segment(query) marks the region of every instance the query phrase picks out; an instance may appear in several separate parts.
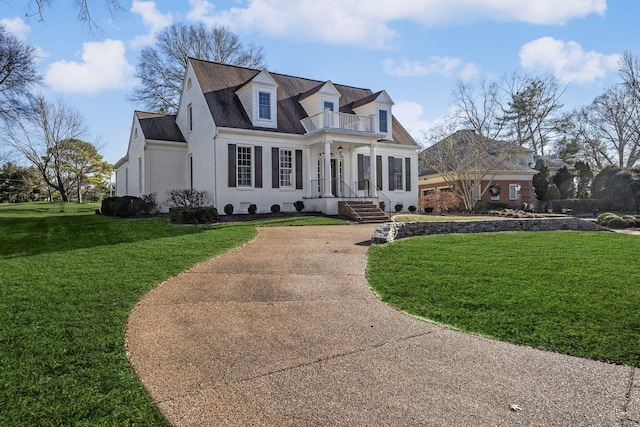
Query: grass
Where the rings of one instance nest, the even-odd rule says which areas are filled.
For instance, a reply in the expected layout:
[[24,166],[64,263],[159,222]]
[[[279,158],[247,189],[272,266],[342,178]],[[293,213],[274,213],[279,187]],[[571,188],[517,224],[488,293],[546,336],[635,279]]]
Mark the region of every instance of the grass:
[[637,254],[640,237],[613,233],[583,232],[537,232],[533,233],[503,233],[429,236],[404,239],[385,245],[371,247],[368,260],[368,282],[383,300],[409,313],[466,331],[511,342],[598,360],[640,366],[640,317],[637,310],[640,297],[640,272],[637,267]]
[[[97,205],[66,204],[64,213],[59,212],[60,204],[29,203],[12,205],[0,205],[0,409],[0,426],[100,426],[167,425],[162,415],[138,381],[126,358],[124,335],[129,313],[139,299],[157,284],[197,263],[233,248],[256,236],[258,222],[192,227],[173,227],[163,219],[121,220],[94,215]],[[266,225],[341,223],[327,218],[303,217],[289,220],[265,221]]]

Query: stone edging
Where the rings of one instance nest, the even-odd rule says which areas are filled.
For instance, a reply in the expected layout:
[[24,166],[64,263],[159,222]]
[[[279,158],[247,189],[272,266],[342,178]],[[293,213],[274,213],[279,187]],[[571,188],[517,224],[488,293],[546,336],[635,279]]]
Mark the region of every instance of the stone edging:
[[372,244],[381,244],[390,242],[394,240],[407,237],[439,234],[492,232],[509,231],[545,231],[562,230],[585,231],[612,231],[591,221],[570,217],[561,217],[559,218],[507,218],[480,220],[437,221],[386,223],[378,226],[371,238]]

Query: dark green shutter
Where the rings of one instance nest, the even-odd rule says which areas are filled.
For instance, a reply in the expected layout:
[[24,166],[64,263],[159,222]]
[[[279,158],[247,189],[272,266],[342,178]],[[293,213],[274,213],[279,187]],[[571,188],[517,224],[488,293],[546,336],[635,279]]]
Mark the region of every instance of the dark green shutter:
[[236,187],[236,144],[228,144],[228,187]]
[[405,158],[405,190],[407,191],[411,191],[411,165],[410,158]]
[[389,191],[393,191],[395,190],[394,175],[394,158],[390,156],[388,158],[388,169],[389,167],[388,175],[389,183],[388,181]]
[[279,148],[275,147],[273,147],[271,151],[272,151],[272,188],[279,188]]
[[377,189],[383,190],[383,176],[382,167],[383,163],[382,160],[382,156],[376,156],[376,183]]
[[259,146],[254,147],[255,159],[255,180],[254,184],[256,188],[262,188],[263,184],[262,167],[262,148],[263,147]]
[[364,166],[364,155],[362,154],[358,154],[357,157],[357,180],[358,178],[357,189],[360,190],[364,190],[365,188]]
[[295,150],[295,171],[296,175],[295,179],[296,183],[296,189],[303,189],[303,155],[302,150]]

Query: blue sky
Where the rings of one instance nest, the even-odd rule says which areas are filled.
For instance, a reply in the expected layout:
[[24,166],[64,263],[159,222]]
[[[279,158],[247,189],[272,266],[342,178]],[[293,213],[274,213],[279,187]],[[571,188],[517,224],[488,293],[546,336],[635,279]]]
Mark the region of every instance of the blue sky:
[[535,76],[551,73],[568,88],[563,100],[568,109],[586,105],[606,87],[618,81],[618,59],[626,50],[640,56],[640,31],[636,21],[640,15],[640,2],[632,0],[397,0],[191,0],[120,1],[126,10],[113,15],[106,12],[102,0],[92,0],[92,17],[100,29],[93,33],[77,19],[72,0],[58,0],[44,11],[44,21],[38,16],[29,16],[28,0],[0,1],[0,22],[21,39],[36,47],[39,53],[38,67],[47,84],[43,91],[53,100],[61,100],[82,113],[88,130],[84,139],[100,146],[105,159],[113,163],[126,154],[133,111],[142,107],[126,100],[136,83],[133,76],[141,48],[152,43],[157,32],[174,22],[228,25],[245,42],[264,46],[268,71],[389,92],[395,103],[394,114],[415,137],[447,113],[452,89],[458,80],[498,79],[515,71]]

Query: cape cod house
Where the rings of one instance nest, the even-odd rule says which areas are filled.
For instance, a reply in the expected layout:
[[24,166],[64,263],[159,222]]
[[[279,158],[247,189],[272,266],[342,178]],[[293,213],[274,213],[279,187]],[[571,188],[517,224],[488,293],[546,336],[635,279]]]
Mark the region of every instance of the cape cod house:
[[205,191],[210,203],[221,211],[226,204],[233,203],[236,214],[246,212],[250,204],[255,204],[259,212],[269,212],[272,204],[280,204],[282,211],[295,211],[294,202],[303,201],[306,210],[333,215],[360,202],[372,202],[376,207],[383,201],[388,211],[397,204],[418,206],[418,145],[392,114],[393,101],[384,90],[375,93],[370,90],[253,69],[193,59],[189,59],[177,114],[167,115],[135,111],[127,154],[115,164],[117,196],[154,194],[166,211],[166,192],[175,189],[191,189]]

